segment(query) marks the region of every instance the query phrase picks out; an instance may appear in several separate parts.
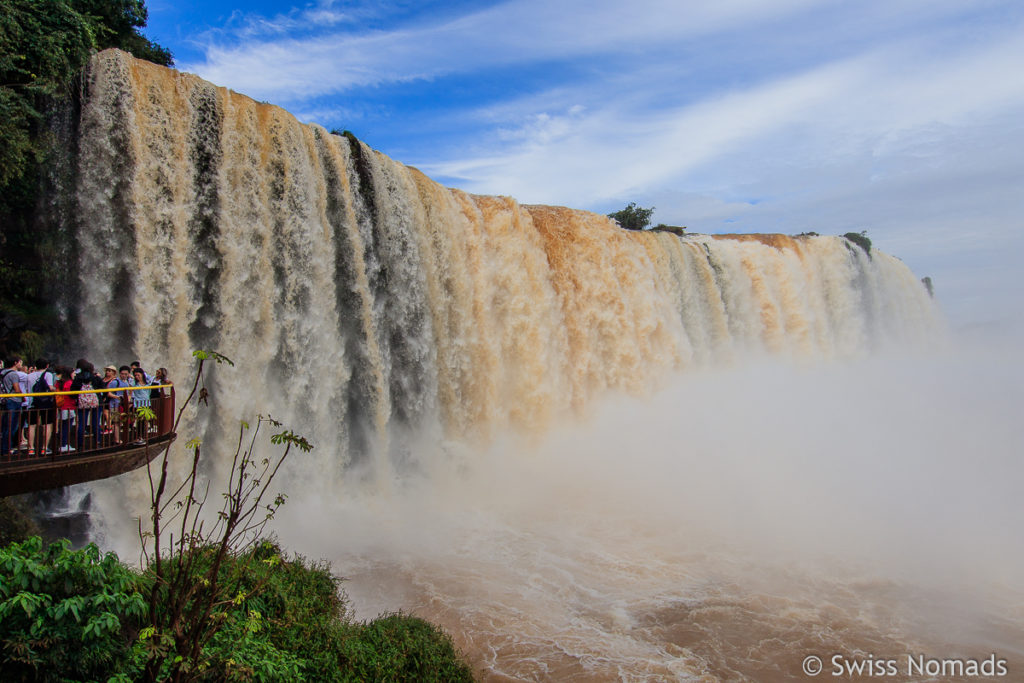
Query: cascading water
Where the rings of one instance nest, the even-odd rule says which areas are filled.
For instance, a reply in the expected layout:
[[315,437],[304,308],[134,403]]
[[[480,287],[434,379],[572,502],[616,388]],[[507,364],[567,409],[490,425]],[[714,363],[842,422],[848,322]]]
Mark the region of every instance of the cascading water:
[[[713,677],[785,681],[795,649],[760,658],[722,634],[743,618],[772,622],[775,606],[749,603],[772,593],[733,591],[732,555],[708,552],[707,537],[747,543],[691,523],[713,510],[723,520],[735,511],[721,500],[753,500],[764,491],[743,485],[813,461],[799,439],[785,458],[761,443],[737,442],[743,397],[762,390],[734,379],[754,359],[852,361],[893,345],[927,348],[945,335],[942,321],[926,289],[900,260],[837,237],[764,235],[705,236],[623,231],[601,215],[449,190],[354,139],[300,123],[284,111],[183,74],[109,51],[96,55],[87,73],[78,131],[74,239],[78,287],[64,305],[84,347],[99,361],[134,358],[167,366],[180,384],[188,377],[193,348],[213,348],[235,359],[238,367],[212,375],[213,417],[193,425],[215,453],[220,433],[233,433],[238,419],[269,412],[316,443],[316,461],[291,461],[290,485],[303,491],[302,500],[286,505],[284,544],[340,562],[359,610],[414,608],[450,627],[482,671],[514,678],[648,679]],[[908,644],[837,598],[839,617],[821,640],[831,647]],[[142,480],[131,476],[96,485],[96,498],[109,526],[141,509],[130,493]],[[797,614],[806,604],[795,599],[779,608],[806,647],[819,614]],[[687,428],[653,441],[617,442],[618,434],[652,433],[682,419]],[[683,625],[714,603],[721,607],[700,636]],[[631,402],[656,393],[672,407],[638,413]],[[684,376],[701,388],[716,412],[679,389]],[[761,453],[767,455],[717,471],[729,453]],[[769,372],[773,406],[781,406],[781,380]],[[826,503],[796,516],[829,518]],[[813,413],[817,398],[791,408]],[[608,401],[628,401],[610,415]],[[746,665],[729,660],[747,651]],[[737,391],[716,397],[717,386]]]
[[450,439],[482,438],[505,429],[538,430],[608,391],[648,393],[666,373],[726,361],[738,354],[762,352],[839,358],[871,350],[888,340],[926,340],[939,330],[935,309],[924,288],[901,262],[876,250],[871,255],[838,237],[735,236],[722,238],[620,230],[605,217],[557,207],[521,206],[510,198],[473,196],[443,187],[353,139],[299,123],[285,111],[114,51],[98,55],[90,68],[82,116],[77,197],[80,287],[73,302],[87,348],[99,357],[158,359],[185,374],[193,348],[216,348],[239,361],[234,381],[223,388],[243,412],[266,409],[307,426],[320,443],[338,444],[337,463],[402,449],[402,431],[438,428]]

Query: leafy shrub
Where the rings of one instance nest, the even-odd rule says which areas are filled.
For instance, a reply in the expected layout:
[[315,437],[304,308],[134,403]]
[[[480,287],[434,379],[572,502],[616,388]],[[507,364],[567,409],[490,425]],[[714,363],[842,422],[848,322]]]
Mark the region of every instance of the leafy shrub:
[[67,539],[45,546],[38,536],[0,549],[0,667],[6,680],[52,681],[105,679],[120,671],[134,635],[132,625],[145,611],[145,601],[136,589],[137,576],[112,553],[103,555],[93,543],[80,550],[71,550]]
[[[198,666],[204,671],[196,679],[226,681],[303,681],[334,680],[328,672],[337,669],[337,657],[332,654],[346,629],[344,603],[338,591],[338,580],[326,564],[308,563],[304,558],[282,559],[279,546],[269,541],[261,541],[251,551],[225,556],[221,563],[217,599],[209,620],[218,626],[203,647]],[[207,547],[191,551],[202,555],[194,563],[181,563],[172,558],[168,565],[167,580],[173,581],[180,568],[187,566],[193,578],[204,576],[216,555],[215,547]]]
[[346,664],[343,681],[391,681],[430,682],[473,681],[472,672],[466,663],[461,660],[449,636],[437,627],[421,619],[403,614],[389,614],[360,626],[343,642],[342,653]]
[[[303,681],[330,682],[371,681],[473,681],[471,671],[456,651],[449,636],[424,620],[401,614],[387,615],[367,623],[352,623],[336,577],[327,563],[310,561],[300,556],[285,560],[277,543],[265,540],[246,553],[227,556],[221,567],[220,592],[216,609],[209,618],[220,625],[210,640],[204,645],[198,669],[191,677],[203,681]],[[195,575],[201,575],[213,557],[213,549],[203,549],[204,558],[190,566]]]
[[[290,560],[283,560],[277,563],[267,562],[265,566],[272,567],[267,580],[256,595],[240,606],[252,613],[262,614],[263,631],[281,651],[289,653],[299,659],[299,669],[307,680],[333,680],[328,672],[340,670],[338,652],[342,641],[350,629],[348,610],[339,590],[340,579],[332,573],[329,564],[322,562],[310,562],[299,555]],[[264,541],[254,554],[280,556],[280,550],[275,544]],[[243,578],[251,582],[256,576],[247,572]],[[252,583],[243,583],[243,590],[251,590]]]
[[[352,623],[336,577],[327,564],[298,557],[285,561],[275,543],[264,541],[245,554],[228,556],[222,568],[221,597],[209,618],[219,626],[204,645],[197,668],[176,673],[187,680],[240,682],[245,681],[473,681],[472,673],[445,632],[420,618],[394,613],[366,623]],[[144,590],[151,579],[122,564],[114,553],[102,555],[96,545],[73,551],[66,540],[46,546],[37,536],[0,550],[0,668],[6,681],[109,680],[124,683],[142,679],[145,666],[155,652],[172,656],[172,643],[146,624]],[[205,557],[190,566],[198,577],[213,555],[210,549],[201,549]],[[169,679],[173,657],[167,656],[157,678]]]
[[672,226],[661,223],[649,229],[653,232],[668,232],[680,236],[685,236],[685,230],[688,229],[684,226]]

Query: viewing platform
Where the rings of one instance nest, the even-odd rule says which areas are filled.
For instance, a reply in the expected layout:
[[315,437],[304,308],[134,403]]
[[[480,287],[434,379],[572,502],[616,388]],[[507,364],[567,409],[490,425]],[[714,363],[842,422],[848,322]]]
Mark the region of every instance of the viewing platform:
[[[31,408],[16,411],[0,410],[0,424],[16,419],[17,429],[13,431],[9,452],[0,456],[0,497],[50,489],[107,478],[133,470],[148,464],[174,440],[175,395],[173,384],[139,387],[12,394],[0,394],[0,402],[6,406],[6,399],[95,393],[99,396],[106,393],[117,392],[122,395],[123,410],[107,410],[103,407],[68,410]],[[132,407],[131,391],[151,390],[149,410]],[[95,432],[91,424],[85,428],[83,438],[79,440],[79,420],[95,419],[99,415]],[[68,444],[62,450],[62,441]],[[9,425],[5,433],[12,432]]]

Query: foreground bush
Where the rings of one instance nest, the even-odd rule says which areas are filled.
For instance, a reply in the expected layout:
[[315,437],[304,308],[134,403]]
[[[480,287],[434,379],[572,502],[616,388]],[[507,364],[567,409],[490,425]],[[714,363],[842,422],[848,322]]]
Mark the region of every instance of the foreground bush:
[[[302,558],[282,559],[278,546],[265,540],[247,553],[228,557],[222,568],[221,596],[209,618],[220,625],[203,647],[198,666],[184,673],[189,681],[472,681],[472,675],[444,631],[418,618],[394,613],[367,623],[353,623],[330,566]],[[37,538],[0,550],[0,667],[4,681],[139,680],[154,653],[168,652],[165,672],[172,669],[172,650],[151,627],[146,627],[144,596],[153,578],[121,564],[114,554],[102,555],[94,545],[74,552],[65,541],[47,547]],[[198,573],[213,556],[209,548],[200,551],[207,554],[188,566]]]
[[0,549],[0,667],[4,681],[50,681],[106,679],[110,675],[123,669],[145,605],[142,595],[135,590],[138,576],[111,554],[102,555],[94,544],[75,552],[66,540],[44,547],[40,538],[34,538]]
[[340,579],[332,574],[328,564],[297,557],[281,561],[279,546],[266,540],[244,556],[231,558],[222,569],[225,607],[223,613],[225,621],[206,649],[208,666],[206,680],[259,681],[473,681],[470,669],[460,658],[447,634],[424,620],[401,614],[386,615],[367,623],[354,623],[339,590]]
[[456,682],[473,680],[470,669],[459,657],[449,636],[430,623],[418,618],[402,614],[394,614],[384,616],[355,628],[349,636],[340,641],[342,655],[339,681],[397,681]]

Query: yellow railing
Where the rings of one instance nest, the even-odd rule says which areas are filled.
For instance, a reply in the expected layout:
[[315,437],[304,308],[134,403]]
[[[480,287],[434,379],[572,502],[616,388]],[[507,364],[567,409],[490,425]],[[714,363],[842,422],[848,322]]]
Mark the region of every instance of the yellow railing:
[[57,395],[74,395],[86,393],[106,393],[132,391],[136,391],[148,389],[161,389],[174,387],[172,383],[157,385],[141,385],[124,387],[96,389],[97,388],[71,391],[29,392],[18,393],[0,394],[0,399],[11,398]]

